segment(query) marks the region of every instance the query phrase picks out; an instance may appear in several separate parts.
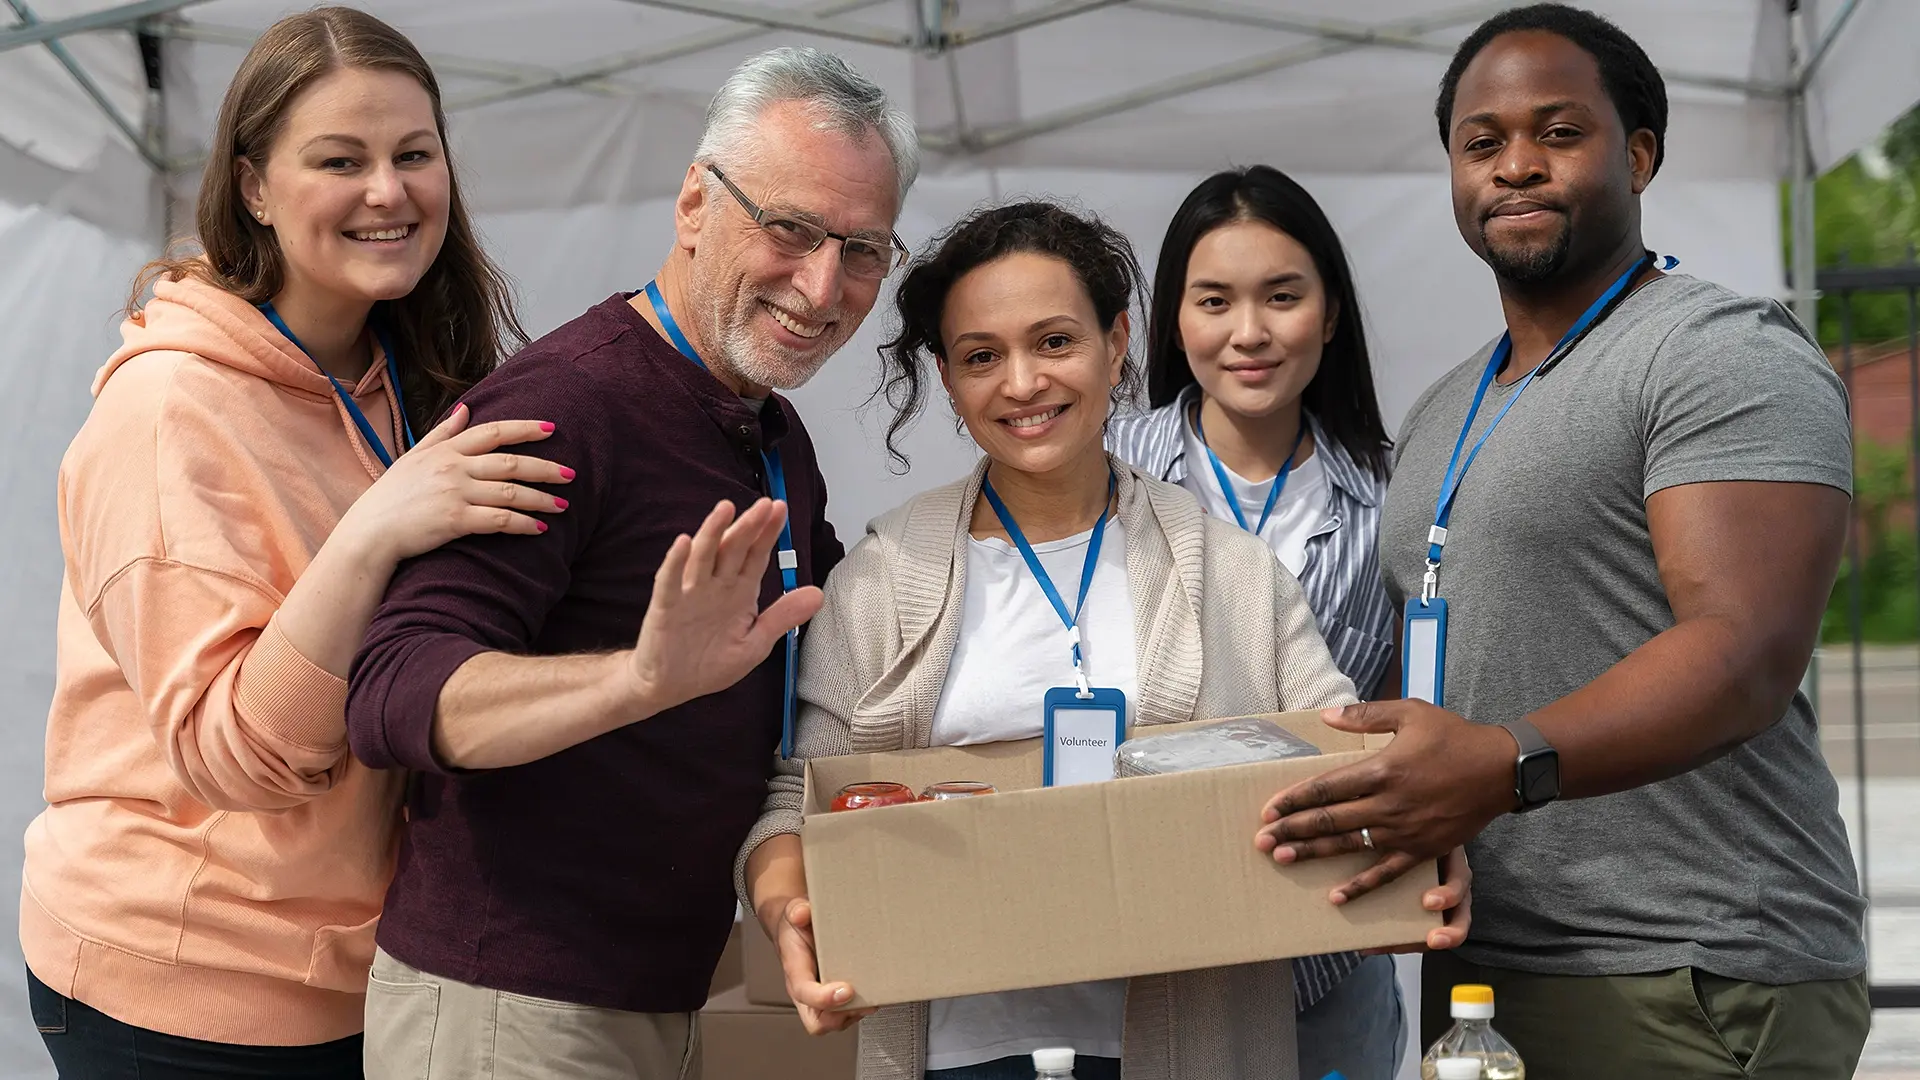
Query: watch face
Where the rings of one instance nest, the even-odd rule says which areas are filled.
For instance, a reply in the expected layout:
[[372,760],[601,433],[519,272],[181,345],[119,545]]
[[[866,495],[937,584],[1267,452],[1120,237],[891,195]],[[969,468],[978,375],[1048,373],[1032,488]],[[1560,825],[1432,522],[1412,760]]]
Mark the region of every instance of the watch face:
[[1518,763],[1522,802],[1531,805],[1536,805],[1556,799],[1560,792],[1557,753],[1549,752],[1529,754]]

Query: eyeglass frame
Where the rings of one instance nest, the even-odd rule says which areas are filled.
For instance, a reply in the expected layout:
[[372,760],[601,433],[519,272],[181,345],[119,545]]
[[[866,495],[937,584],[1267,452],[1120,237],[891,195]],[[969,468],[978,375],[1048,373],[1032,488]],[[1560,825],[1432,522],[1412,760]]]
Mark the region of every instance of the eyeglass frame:
[[[828,239],[840,240],[843,248],[842,266],[845,267],[844,247],[850,240],[878,247],[876,242],[866,237],[854,236],[833,232],[815,223],[793,215],[773,213],[755,203],[713,163],[702,164],[722,184],[763,231],[769,231],[769,219],[788,222],[801,227],[815,236],[812,246],[805,252],[794,252],[794,258],[810,257]],[[889,231],[890,250],[894,253],[882,275],[867,280],[883,280],[905,264],[909,257],[908,247],[895,231]],[[861,277],[866,275],[853,274],[849,270],[850,276]]]

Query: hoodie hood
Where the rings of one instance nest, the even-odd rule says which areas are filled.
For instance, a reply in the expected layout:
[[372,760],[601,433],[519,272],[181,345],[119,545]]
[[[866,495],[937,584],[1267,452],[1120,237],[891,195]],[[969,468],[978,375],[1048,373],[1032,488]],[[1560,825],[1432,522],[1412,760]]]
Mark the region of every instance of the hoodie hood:
[[[258,309],[232,293],[189,275],[180,281],[158,280],[152,300],[121,324],[123,342],[95,377],[91,391],[98,400],[110,378],[133,358],[151,353],[189,354],[203,362],[251,376],[288,391],[332,417],[328,429],[336,427],[368,474],[377,478],[384,468],[371,453],[327,375]],[[371,417],[390,449],[402,423],[386,383],[386,366],[375,345],[375,359],[357,385],[346,388],[361,409]]]
[[[330,381],[297,345],[280,333],[260,310],[233,294],[190,275],[178,281],[158,280],[151,301],[121,324],[123,342],[97,374],[91,388],[95,397],[122,364],[141,354],[160,351],[192,353],[204,359],[286,387],[330,398],[334,396]],[[357,397],[382,382],[383,365],[373,364],[358,386],[348,388]]]

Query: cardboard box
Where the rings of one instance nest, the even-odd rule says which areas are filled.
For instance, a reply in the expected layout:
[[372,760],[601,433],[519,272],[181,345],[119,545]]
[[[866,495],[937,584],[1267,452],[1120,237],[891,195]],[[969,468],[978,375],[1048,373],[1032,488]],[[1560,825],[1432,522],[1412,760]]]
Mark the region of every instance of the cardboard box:
[[778,1006],[792,1006],[785,988],[784,974],[775,946],[757,922],[743,926],[740,955],[746,1001],[759,1005]]
[[[738,986],[709,1000],[700,1015],[702,1051],[701,1080],[853,1080],[857,1055],[857,1037],[854,1029],[823,1036],[809,1036],[793,1007],[762,1006],[749,1003]],[[747,934],[756,932],[753,927],[745,927]]]
[[[1310,776],[1362,760],[1387,741],[1331,730],[1314,711],[1272,716],[1277,723],[1327,751],[1324,756],[1043,789],[1040,740],[817,759],[808,762],[802,836],[822,981],[847,981],[861,1007],[1422,942],[1442,918],[1421,908],[1420,896],[1438,880],[1431,864],[1351,903],[1336,908],[1325,898],[1332,888],[1372,863],[1370,852],[1283,868],[1253,847],[1261,808],[1274,793]],[[917,790],[929,782],[987,780],[1000,793],[984,797],[829,814],[833,794],[847,783],[893,779]]]
[[722,955],[710,980],[709,997],[743,984],[743,937],[748,934],[764,938],[757,924],[748,926],[736,921]]

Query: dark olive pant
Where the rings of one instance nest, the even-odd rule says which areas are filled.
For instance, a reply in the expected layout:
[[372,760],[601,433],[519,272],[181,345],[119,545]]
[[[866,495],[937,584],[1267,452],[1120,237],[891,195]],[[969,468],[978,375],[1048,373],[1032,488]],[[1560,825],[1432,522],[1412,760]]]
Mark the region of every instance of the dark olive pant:
[[1851,1080],[1868,1033],[1870,1013],[1865,977],[1777,986],[1731,980],[1694,969],[1626,976],[1594,977],[1540,975],[1470,964],[1452,955],[1429,953],[1422,958],[1422,1046],[1431,1046],[1452,1024],[1448,1008],[1453,985],[1482,983],[1494,988],[1497,1013],[1492,1026],[1518,1049],[1529,1080],[1655,1080],[1659,1078],[1754,1078],[1758,1080]]

